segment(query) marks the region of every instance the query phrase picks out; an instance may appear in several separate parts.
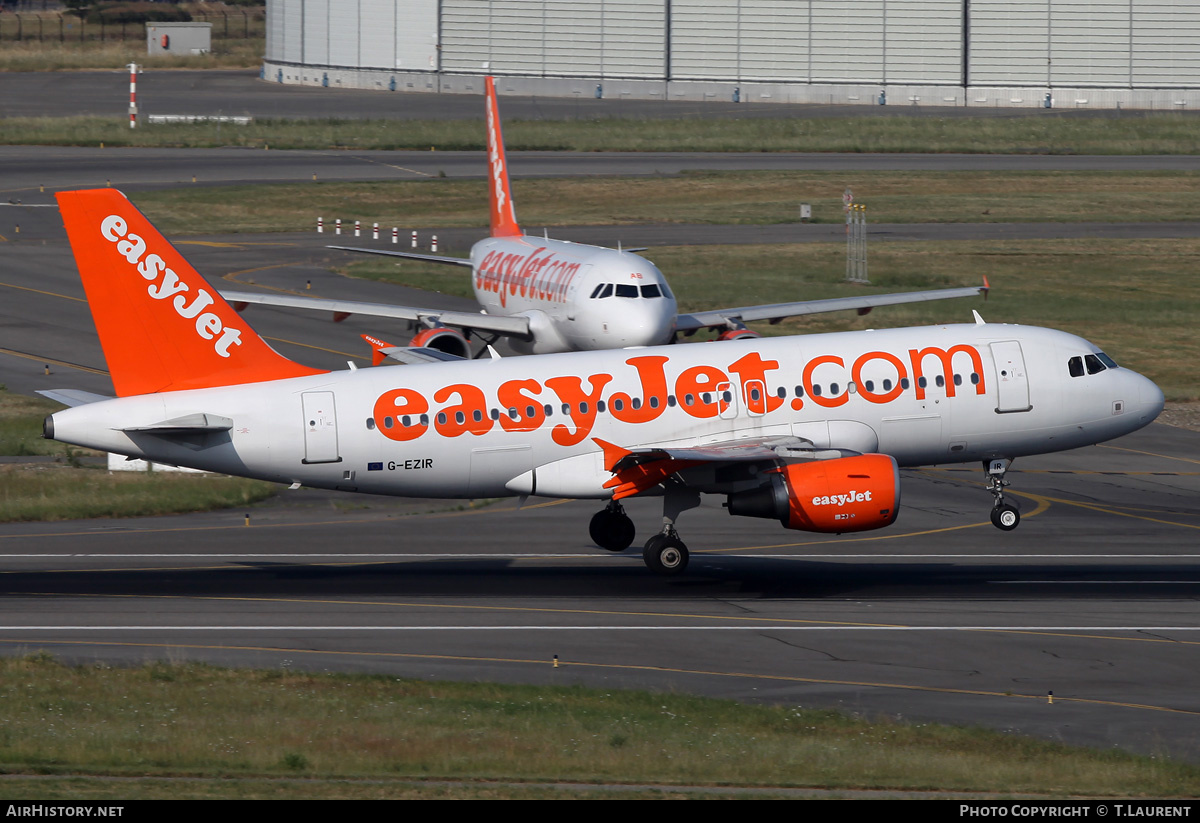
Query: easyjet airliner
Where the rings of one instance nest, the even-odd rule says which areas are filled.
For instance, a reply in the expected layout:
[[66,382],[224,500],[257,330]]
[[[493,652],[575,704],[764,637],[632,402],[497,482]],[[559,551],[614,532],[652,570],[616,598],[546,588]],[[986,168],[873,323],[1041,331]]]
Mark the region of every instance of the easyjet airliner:
[[325,372],[289,361],[270,348],[118,191],[63,192],[57,197],[118,397],[52,392],[74,406],[45,418],[46,437],[139,458],[292,484],[384,494],[461,498],[524,495],[597,499],[607,505],[591,519],[591,536],[601,547],[619,552],[632,544],[635,528],[619,502],[633,495],[662,495],[664,525],[645,542],[644,561],[657,572],[678,573],[688,564],[688,551],[675,525],[681,513],[697,505],[701,494],[723,495],[731,515],[775,518],[787,529],[839,533],[877,529],[894,523],[900,508],[899,466],[980,461],[995,500],[991,520],[1002,530],[1017,527],[1020,512],[1004,499],[1005,473],[1013,458],[1095,444],[1140,429],[1161,412],[1164,395],[1149,379],[1119,365],[1088,341],[1060,331],[1015,325],[971,324],[729,341],[720,345],[665,346]]
[[328,311],[337,319],[353,314],[403,319],[421,328],[406,347],[372,344],[379,355],[407,362],[435,358],[438,351],[462,357],[471,357],[471,336],[489,343],[505,336],[519,353],[546,353],[658,345],[673,342],[677,334],[689,335],[706,328],[720,331],[721,340],[760,336],[745,323],[842,310],[870,311],[874,307],[987,294],[984,286],[803,301],[712,310],[678,315],[676,299],[659,269],[647,259],[630,252],[524,234],[516,221],[493,79],[486,78],[486,107],[491,235],[473,246],[469,259],[377,249],[337,246],[333,248],[470,267],[481,313],[439,311],[411,307],[248,292],[221,292],[239,309],[250,303]]

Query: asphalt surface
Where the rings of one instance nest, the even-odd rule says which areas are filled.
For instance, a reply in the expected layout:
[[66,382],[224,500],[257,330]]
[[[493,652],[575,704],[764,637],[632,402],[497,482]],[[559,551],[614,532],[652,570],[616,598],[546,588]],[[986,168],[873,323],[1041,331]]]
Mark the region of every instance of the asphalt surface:
[[[1200,596],[1200,434],[1158,425],[1105,446],[1018,461],[1011,488],[1025,516],[1014,533],[1001,533],[987,522],[989,499],[977,467],[941,467],[903,473],[904,508],[898,524],[881,532],[842,537],[786,532],[770,521],[730,517],[713,503],[684,515],[679,528],[693,550],[692,566],[680,580],[655,577],[644,569],[637,549],[612,556],[591,546],[585,533],[595,503],[534,500],[519,512],[514,500],[460,510],[460,503],[292,491],[254,509],[124,521],[0,525],[0,647],[6,654],[43,648],[71,661],[203,660],[232,665],[375,671],[422,677],[632,687],[831,708],[867,715],[972,724],[1104,748],[1115,746],[1200,760],[1200,700],[1194,679],[1200,629],[1193,602]],[[0,383],[25,394],[40,388],[112,389],[51,197],[35,190],[40,180],[53,188],[97,184],[83,179],[109,174],[131,191],[187,178],[199,162],[215,177],[257,171],[256,180],[311,176],[309,156],[289,162],[293,170],[271,178],[266,160],[238,165],[245,152],[111,152],[5,148],[0,155],[5,198],[23,200],[0,211]],[[318,295],[469,308],[470,302],[331,275],[327,236],[183,238],[178,246],[209,278],[225,287],[252,283]],[[341,324],[273,309],[251,309],[250,322],[287,356],[318,366],[340,368],[347,359],[367,359],[359,331],[381,332],[378,323],[350,319]],[[643,540],[659,520],[655,500],[634,501],[630,508]],[[393,166],[329,154],[331,167],[395,174]],[[1090,227],[1106,236],[1110,231],[1192,231],[1178,223]],[[568,173],[570,158],[555,157],[528,173]],[[679,236],[660,226],[657,243],[714,227],[681,227]],[[20,215],[20,234],[8,230],[8,215]],[[774,228],[729,228],[768,237]]]
[[[287,85],[259,80],[259,70],[148,70],[138,75],[138,101],[141,114],[247,115],[259,118],[421,119],[478,120],[482,107],[483,77],[450,80],[462,93],[433,94]],[[630,100],[621,96],[620,81],[607,82],[608,98],[595,99],[593,84],[581,80],[579,93],[562,98],[509,95],[503,76],[496,79],[505,119],[521,120],[588,119],[608,117],[665,118],[740,118],[896,116],[907,115],[1067,118],[1110,118],[1143,116],[1137,112],[1100,110],[933,106],[905,104],[854,106],[734,102],[730,101]],[[6,116],[53,117],[81,115],[124,116],[128,113],[129,72],[124,67],[111,70],[44,73],[6,72],[0,87],[0,109]]]

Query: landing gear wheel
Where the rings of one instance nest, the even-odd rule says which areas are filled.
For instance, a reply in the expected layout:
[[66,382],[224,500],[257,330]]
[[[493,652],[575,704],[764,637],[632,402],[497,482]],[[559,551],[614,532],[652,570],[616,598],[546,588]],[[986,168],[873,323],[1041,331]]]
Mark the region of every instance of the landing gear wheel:
[[1014,507],[1007,504],[1002,504],[993,508],[991,512],[991,520],[994,526],[1005,531],[1010,531],[1016,528],[1020,521],[1020,512]]
[[593,541],[603,549],[613,552],[622,552],[632,544],[635,534],[635,527],[631,519],[621,509],[613,510],[607,508],[596,513],[592,518],[589,525],[589,533]]
[[685,545],[677,536],[665,534],[657,534],[649,539],[645,545],[643,553],[644,561],[649,569],[659,574],[666,575],[679,575],[686,569],[689,559],[689,554]]

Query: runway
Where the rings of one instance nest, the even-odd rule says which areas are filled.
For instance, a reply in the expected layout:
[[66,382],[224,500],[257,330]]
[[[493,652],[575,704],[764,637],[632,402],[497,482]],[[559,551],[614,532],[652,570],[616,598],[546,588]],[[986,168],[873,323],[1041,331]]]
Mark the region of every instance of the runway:
[[[835,708],[859,714],[985,726],[1074,743],[1200,758],[1200,701],[1194,688],[1200,630],[1193,603],[1200,594],[1198,434],[1157,425],[1113,444],[1018,462],[1013,487],[1026,516],[1017,532],[1001,534],[986,521],[989,499],[975,466],[905,471],[901,520],[887,531],[844,537],[785,532],[771,522],[731,517],[713,504],[685,516],[679,527],[695,552],[688,575],[679,579],[656,578],[644,569],[636,549],[612,556],[589,545],[585,527],[595,503],[535,501],[519,512],[513,500],[467,509],[453,502],[400,500],[299,490],[259,508],[175,517],[0,526],[0,647],[6,654],[45,649],[69,661],[135,664],[155,659],[202,660],[229,665],[384,672],[399,676],[640,688]],[[655,501],[636,501],[630,510],[644,535],[658,519]]]
[[[1020,529],[1002,534],[988,523],[989,498],[976,465],[904,471],[902,517],[888,530],[844,537],[787,532],[771,521],[730,517],[714,503],[685,515],[679,525],[694,554],[687,576],[667,580],[648,574],[636,549],[612,556],[590,545],[585,528],[595,503],[533,500],[520,511],[512,499],[471,507],[464,502],[376,498],[299,489],[254,508],[175,517],[0,525],[0,651],[14,655],[43,648],[68,661],[121,663],[197,659],[232,665],[385,672],[399,676],[644,688],[988,727],[1074,743],[1200,759],[1200,700],[1194,687],[1200,627],[1193,605],[1200,594],[1200,434],[1155,425],[1109,445],[1018,461],[1009,479],[1024,516]],[[482,175],[481,158],[390,157],[385,163],[332,153],[114,151],[0,148],[5,197],[23,201],[0,211],[0,382],[22,394],[49,387],[112,391],[82,292],[48,193],[36,189],[103,184],[102,173],[128,189],[172,185],[200,167],[202,181],[307,179],[315,161],[334,179],[383,179],[444,163],[448,174]],[[341,278],[327,270],[335,255],[315,236],[184,238],[179,247],[213,282],[298,290],[311,280],[313,294],[462,308],[471,302]],[[367,360],[359,333],[380,327],[355,318],[336,324],[275,310],[252,310],[247,319],[287,356],[329,369]],[[650,173],[657,156],[597,159],[599,173]],[[582,158],[521,156],[532,174],[562,174]],[[629,506],[644,540],[659,518],[656,500]],[[658,243],[679,242],[714,227],[657,228]],[[1193,231],[1187,224],[1151,224],[1142,231]],[[1195,169],[1197,158],[1169,158],[1163,167]],[[1145,158],[1092,158],[1104,168]],[[16,212],[23,222],[19,239],[5,229]],[[728,229],[763,238],[775,227]],[[899,160],[844,158],[846,164]],[[698,160],[672,155],[681,168]]]

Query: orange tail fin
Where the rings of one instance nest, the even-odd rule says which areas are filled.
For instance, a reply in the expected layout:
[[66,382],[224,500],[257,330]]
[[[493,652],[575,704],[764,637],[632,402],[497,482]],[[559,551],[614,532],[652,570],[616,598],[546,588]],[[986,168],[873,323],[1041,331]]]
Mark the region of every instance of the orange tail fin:
[[324,373],[285,359],[260,338],[121,193],[112,188],[58,193],[57,200],[117,395],[123,396],[241,384]]
[[489,170],[489,193],[491,224],[491,236],[496,237],[520,236],[522,232],[516,220],[512,200],[505,149],[500,124],[494,79],[489,75],[485,80],[486,92],[486,121]]

